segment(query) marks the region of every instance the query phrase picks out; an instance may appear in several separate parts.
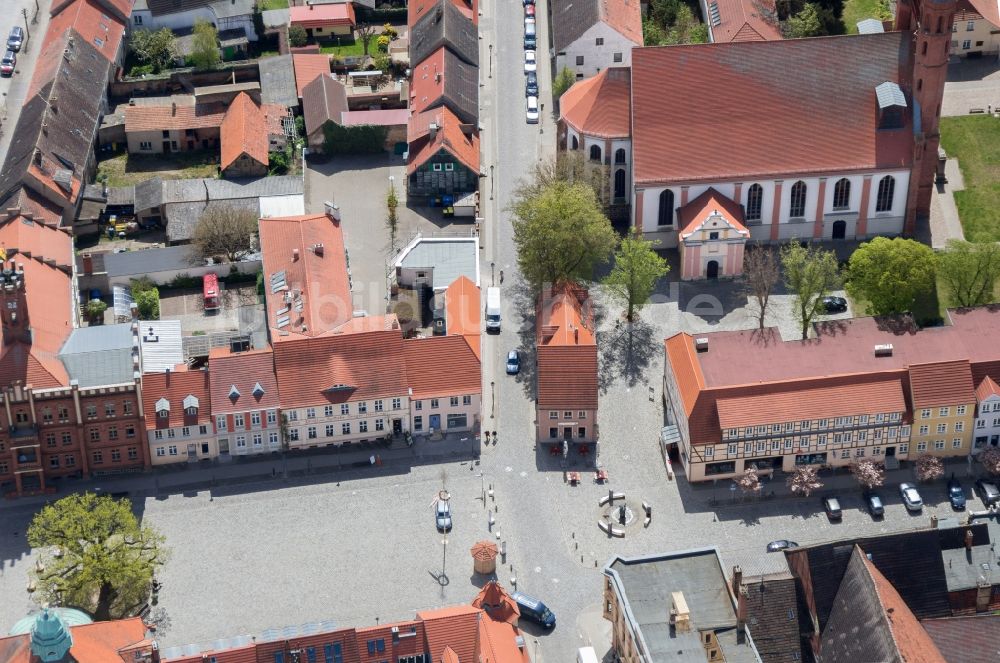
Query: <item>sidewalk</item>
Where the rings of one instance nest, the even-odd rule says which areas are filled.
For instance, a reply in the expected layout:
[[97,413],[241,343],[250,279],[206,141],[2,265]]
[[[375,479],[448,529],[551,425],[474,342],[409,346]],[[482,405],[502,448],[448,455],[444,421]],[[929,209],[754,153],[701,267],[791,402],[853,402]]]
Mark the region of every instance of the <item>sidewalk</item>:
[[[188,492],[217,489],[264,482],[303,483],[315,482],[311,477],[330,475],[330,482],[384,473],[395,473],[413,466],[438,462],[449,459],[464,460],[479,458],[480,442],[474,432],[446,435],[441,440],[432,440],[426,437],[415,438],[412,448],[401,442],[390,447],[380,446],[343,450],[338,447],[270,453],[252,456],[234,457],[227,461],[206,461],[156,467],[145,473],[117,475],[61,481],[55,494],[16,498],[0,503],[9,507],[22,507],[34,504],[43,504],[75,492],[100,492],[122,495],[161,497]],[[373,456],[377,459],[375,464],[370,463]]]

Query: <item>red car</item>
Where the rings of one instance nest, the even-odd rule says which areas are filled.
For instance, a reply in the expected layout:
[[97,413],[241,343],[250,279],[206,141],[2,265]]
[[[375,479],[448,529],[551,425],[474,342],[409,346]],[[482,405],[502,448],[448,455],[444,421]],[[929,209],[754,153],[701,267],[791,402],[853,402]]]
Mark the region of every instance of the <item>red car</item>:
[[14,52],[10,50],[7,50],[0,64],[0,74],[7,76],[12,76],[15,70],[16,64],[16,56]]
[[524,7],[525,16],[531,17],[535,16],[535,4],[525,4]]

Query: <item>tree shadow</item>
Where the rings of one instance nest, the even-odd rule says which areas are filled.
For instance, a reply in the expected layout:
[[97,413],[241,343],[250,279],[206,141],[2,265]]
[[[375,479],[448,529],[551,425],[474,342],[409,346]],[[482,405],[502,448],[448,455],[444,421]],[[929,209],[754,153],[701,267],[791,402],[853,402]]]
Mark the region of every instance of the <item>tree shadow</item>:
[[640,382],[645,382],[645,373],[660,347],[660,334],[651,324],[640,318],[632,323],[616,321],[613,329],[604,333],[599,351],[599,385],[601,392],[605,393],[617,381],[622,379],[628,387],[633,387]]

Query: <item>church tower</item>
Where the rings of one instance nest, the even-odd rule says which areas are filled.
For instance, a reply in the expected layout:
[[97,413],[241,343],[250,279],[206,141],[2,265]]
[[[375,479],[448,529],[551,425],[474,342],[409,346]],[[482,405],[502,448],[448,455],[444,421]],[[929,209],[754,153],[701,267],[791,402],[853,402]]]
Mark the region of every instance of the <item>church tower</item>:
[[897,4],[896,30],[912,33],[912,94],[914,102],[914,141],[913,166],[907,201],[904,234],[911,237],[914,233],[917,219],[926,219],[929,215],[931,196],[935,179],[940,139],[939,120],[949,57],[952,28],[957,0],[900,0]]

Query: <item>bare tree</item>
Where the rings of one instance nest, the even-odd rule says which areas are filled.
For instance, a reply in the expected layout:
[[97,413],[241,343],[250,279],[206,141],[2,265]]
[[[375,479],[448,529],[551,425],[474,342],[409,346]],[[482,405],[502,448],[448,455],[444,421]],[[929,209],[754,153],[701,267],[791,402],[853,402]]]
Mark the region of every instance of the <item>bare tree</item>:
[[883,485],[885,480],[885,469],[883,463],[869,459],[865,459],[851,464],[850,469],[853,474],[860,485],[867,490],[869,490]]
[[796,466],[786,480],[786,484],[793,494],[802,495],[807,497],[824,485],[818,478],[818,470],[815,466],[803,465],[801,466]]
[[258,233],[258,215],[256,211],[229,206],[218,206],[207,209],[199,219],[192,238],[192,243],[199,255],[206,258],[222,256],[232,262],[253,249],[254,243],[253,237]]
[[978,458],[986,470],[993,475],[1000,475],[1000,448],[994,447],[990,447],[979,454]]
[[363,50],[365,56],[369,56],[369,45],[375,34],[376,25],[366,22],[362,22],[357,25],[356,29],[357,39],[362,42]]
[[757,306],[758,325],[760,330],[764,330],[767,307],[773,289],[780,277],[779,262],[776,252],[771,247],[765,247],[758,242],[745,253],[743,272],[745,290],[747,297],[756,300]]
[[944,473],[944,467],[942,461],[938,457],[928,454],[924,454],[919,457],[916,462],[916,473],[918,481],[930,481],[942,477]]
[[734,480],[737,486],[746,494],[758,494],[762,488],[758,472],[757,467],[748,467],[744,473]]

